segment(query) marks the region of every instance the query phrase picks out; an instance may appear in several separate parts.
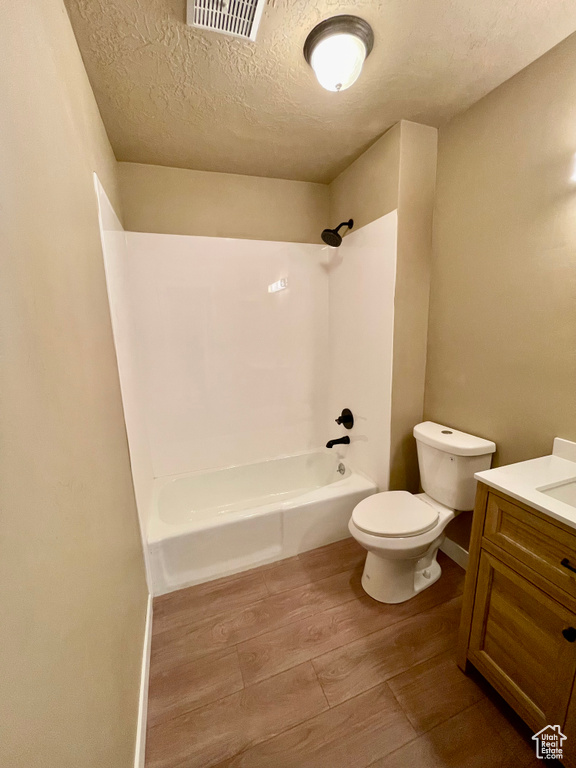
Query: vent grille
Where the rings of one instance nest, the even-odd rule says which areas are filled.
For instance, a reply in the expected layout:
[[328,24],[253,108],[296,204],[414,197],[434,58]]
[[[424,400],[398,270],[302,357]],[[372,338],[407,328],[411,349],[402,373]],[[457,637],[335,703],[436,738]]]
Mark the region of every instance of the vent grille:
[[187,0],[187,23],[192,26],[204,29],[208,29],[230,35],[255,41],[258,27],[267,0]]

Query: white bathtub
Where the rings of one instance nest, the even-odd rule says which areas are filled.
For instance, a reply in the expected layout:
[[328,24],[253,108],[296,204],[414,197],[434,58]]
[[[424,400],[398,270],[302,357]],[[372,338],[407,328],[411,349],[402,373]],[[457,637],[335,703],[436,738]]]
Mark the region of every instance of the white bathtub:
[[249,465],[207,472],[159,478],[155,481],[154,500],[148,533],[154,595],[158,595],[284,558],[348,537],[348,524],[354,505],[378,489],[372,481],[344,466],[336,455],[325,452],[293,456]]

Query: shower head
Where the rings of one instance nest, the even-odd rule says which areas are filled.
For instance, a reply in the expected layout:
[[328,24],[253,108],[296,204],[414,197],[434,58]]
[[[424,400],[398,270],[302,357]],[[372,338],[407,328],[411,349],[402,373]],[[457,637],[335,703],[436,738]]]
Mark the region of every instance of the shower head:
[[324,229],[321,236],[324,242],[328,245],[335,248],[339,247],[342,242],[342,237],[339,233],[339,230],[343,227],[347,227],[352,230],[354,223],[352,218],[348,222],[343,222],[335,229]]

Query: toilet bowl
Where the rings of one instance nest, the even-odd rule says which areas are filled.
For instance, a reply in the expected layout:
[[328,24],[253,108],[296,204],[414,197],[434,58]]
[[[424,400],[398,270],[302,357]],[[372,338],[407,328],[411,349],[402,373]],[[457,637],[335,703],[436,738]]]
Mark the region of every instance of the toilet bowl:
[[361,501],[354,509],[349,524],[350,534],[368,551],[362,578],[362,585],[367,594],[381,602],[393,604],[408,600],[436,582],[441,577],[441,568],[437,561],[437,552],[444,539],[444,531],[449,522],[461,511],[473,509],[476,484],[474,474],[490,467],[492,454],[497,449],[493,442],[431,422],[425,422],[414,427],[423,494],[414,495],[406,491],[391,491],[375,494]]
[[441,569],[436,558],[438,549],[443,542],[445,526],[455,517],[456,512],[436,502],[425,494],[413,495],[403,490],[376,494],[366,499],[355,507],[349,526],[350,534],[368,551],[361,584],[368,595],[381,602],[394,604],[406,601],[437,581],[441,575]]

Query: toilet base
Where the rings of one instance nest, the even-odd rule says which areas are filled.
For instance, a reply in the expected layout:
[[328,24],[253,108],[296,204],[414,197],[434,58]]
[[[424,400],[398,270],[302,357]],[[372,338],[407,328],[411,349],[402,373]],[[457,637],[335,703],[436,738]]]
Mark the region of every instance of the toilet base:
[[435,551],[427,554],[418,560],[384,559],[372,552],[368,552],[362,577],[362,586],[366,593],[374,599],[382,603],[393,604],[405,602],[436,582],[441,577],[441,568],[436,559],[438,546]]

